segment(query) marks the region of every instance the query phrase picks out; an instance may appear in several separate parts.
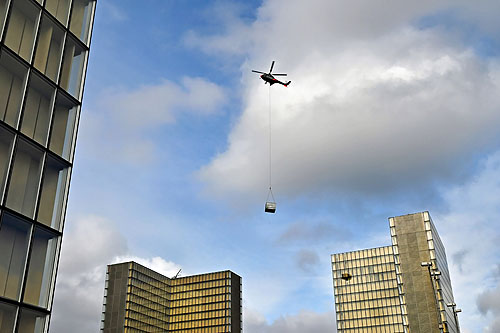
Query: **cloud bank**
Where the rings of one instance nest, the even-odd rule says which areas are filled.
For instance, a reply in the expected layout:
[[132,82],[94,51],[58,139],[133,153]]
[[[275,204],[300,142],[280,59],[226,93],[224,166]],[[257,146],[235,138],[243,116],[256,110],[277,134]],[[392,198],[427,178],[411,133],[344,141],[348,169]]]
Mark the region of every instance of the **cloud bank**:
[[248,309],[244,309],[244,331],[250,333],[302,333],[306,332],[323,333],[330,333],[336,331],[335,316],[333,312],[317,313],[305,310],[293,315],[282,316],[276,320],[271,324],[267,322],[263,316],[257,312]]
[[50,327],[50,333],[64,333],[68,332],[81,333],[95,332],[99,331],[103,300],[106,269],[108,264],[130,261],[134,261],[167,276],[174,276],[181,267],[174,263],[167,261],[160,257],[146,258],[141,258],[129,255],[126,241],[117,225],[110,221],[97,216],[89,216],[74,220],[71,224],[72,228],[65,233],[61,255]]
[[226,35],[200,36],[199,46],[207,52],[234,52],[210,41],[214,39],[249,41],[239,49],[246,50],[246,60],[242,67],[245,86],[242,114],[228,138],[228,148],[199,171],[199,177],[206,184],[207,192],[225,197],[239,195],[245,196],[260,193],[263,184],[267,183],[268,157],[269,91],[257,77],[251,76],[250,69],[266,69],[271,60],[277,60],[275,70],[288,72],[293,85],[286,89],[276,85],[271,89],[273,186],[289,196],[326,192],[371,195],[462,181],[474,163],[471,157],[479,152],[490,151],[499,138],[496,127],[500,120],[500,98],[497,93],[500,86],[499,64],[496,58],[486,58],[462,42],[456,33],[451,33],[440,27],[421,28],[414,23],[422,16],[447,8],[448,2],[414,4],[395,2],[397,10],[389,12],[372,2],[363,1],[345,5],[330,1],[315,1],[311,4],[298,1],[268,1],[260,8],[257,19],[243,29],[229,30]]
[[[186,113],[194,117],[205,117],[214,115],[219,113],[221,108],[228,100],[225,90],[218,85],[206,79],[198,77],[184,77],[179,84],[165,79],[156,84],[147,84],[133,88],[126,88],[114,87],[103,91],[99,97],[96,106],[97,110],[91,110],[82,114],[85,119],[87,127],[81,129],[80,140],[86,143],[91,155],[97,153],[102,159],[130,163],[136,165],[148,164],[153,161],[158,148],[158,144],[153,137],[162,127],[174,124],[179,116]],[[97,145],[100,149],[94,149]]]

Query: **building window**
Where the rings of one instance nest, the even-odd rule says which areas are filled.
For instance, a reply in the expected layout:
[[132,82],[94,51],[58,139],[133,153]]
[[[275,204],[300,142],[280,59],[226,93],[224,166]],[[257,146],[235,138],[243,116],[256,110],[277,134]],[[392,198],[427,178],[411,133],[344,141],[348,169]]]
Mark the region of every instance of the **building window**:
[[15,52],[27,61],[30,62],[35,38],[35,31],[38,21],[40,11],[31,1],[25,0],[18,0],[14,1],[7,29],[5,40],[5,44]]
[[69,12],[70,1],[68,0],[46,0],[45,8],[64,25],[66,26]]
[[35,67],[56,83],[61,59],[63,42],[64,40],[64,31],[57,26],[46,14],[42,21],[37,44],[34,63]]
[[28,249],[30,234],[31,224],[9,214],[4,214],[0,226],[0,296],[18,300],[20,295],[21,286],[23,279],[24,270]]
[[53,119],[52,130],[50,142],[50,149],[57,154],[67,160],[70,160],[73,144],[73,140],[77,117],[78,105],[72,102],[62,94],[58,94],[55,105]]
[[63,207],[63,200],[65,192],[68,175],[68,167],[54,158],[49,156],[45,164],[45,169],[43,179],[38,215],[37,220],[55,229],[60,229],[60,225]]
[[16,307],[5,303],[0,302],[0,332],[13,332],[15,323],[16,309]]
[[0,201],[1,201],[6,179],[8,167],[10,159],[11,151],[13,144],[14,134],[0,126]]
[[0,59],[0,120],[3,121],[13,127],[17,127],[18,121],[27,74],[27,68],[16,60],[6,52],[2,52]]
[[71,20],[70,29],[81,41],[88,45],[89,41],[90,33],[90,28],[92,23],[92,19],[93,9],[95,5],[95,0],[73,0],[73,8]]
[[45,146],[49,131],[50,117],[53,101],[55,94],[55,88],[49,84],[43,79],[37,75],[32,75],[30,81],[25,104],[22,120],[21,131],[29,137],[41,144]]
[[2,35],[3,29],[5,21],[8,4],[8,0],[0,0],[0,38]]
[[58,237],[55,235],[36,227],[32,241],[31,256],[29,261],[28,274],[23,301],[35,305],[43,307],[47,307],[48,303],[50,286],[53,273],[53,269]]
[[65,90],[78,99],[79,99],[80,90],[82,85],[82,80],[86,53],[87,53],[79,43],[71,38],[67,38],[65,48],[61,78],[60,84]]
[[19,321],[18,333],[43,333],[44,331],[47,315],[34,311],[26,309],[22,309]]
[[7,198],[6,205],[10,208],[31,218],[33,218],[41,171],[43,152],[24,140],[19,139],[17,145],[9,187],[7,193]]

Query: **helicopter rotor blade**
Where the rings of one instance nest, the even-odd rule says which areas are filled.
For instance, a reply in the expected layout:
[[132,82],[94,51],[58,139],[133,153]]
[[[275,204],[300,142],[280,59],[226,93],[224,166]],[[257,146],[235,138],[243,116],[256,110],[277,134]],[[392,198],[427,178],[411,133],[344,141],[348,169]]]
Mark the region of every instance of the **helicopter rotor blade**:
[[263,74],[267,74],[266,73],[258,71],[252,70],[252,72]]
[[274,73],[271,75],[276,76],[287,76],[287,74],[274,74]]
[[272,61],[271,67],[269,73],[270,75],[274,66],[275,61]]

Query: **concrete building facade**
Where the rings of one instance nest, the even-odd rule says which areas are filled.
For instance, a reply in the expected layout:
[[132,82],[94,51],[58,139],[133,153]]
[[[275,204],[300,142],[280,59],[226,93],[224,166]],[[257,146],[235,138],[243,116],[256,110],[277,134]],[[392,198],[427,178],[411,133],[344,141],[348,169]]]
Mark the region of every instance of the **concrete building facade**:
[[103,311],[101,326],[101,332],[108,333],[175,332],[187,333],[192,332],[205,333],[242,332],[242,312],[241,277],[230,271],[226,271],[174,278],[169,278],[134,262],[127,262],[108,266],[106,278]]
[[0,0],[0,332],[39,333],[48,332],[60,248],[63,232],[65,211],[73,162],[73,156],[84,85],[96,0]]
[[[412,214],[389,218],[389,222],[392,246],[335,254],[331,256],[338,332],[416,332],[420,333],[439,332],[459,332],[459,326],[454,307],[448,306],[454,303],[450,277],[444,248],[433,222],[428,212]],[[351,304],[350,300],[356,300],[355,304]]]

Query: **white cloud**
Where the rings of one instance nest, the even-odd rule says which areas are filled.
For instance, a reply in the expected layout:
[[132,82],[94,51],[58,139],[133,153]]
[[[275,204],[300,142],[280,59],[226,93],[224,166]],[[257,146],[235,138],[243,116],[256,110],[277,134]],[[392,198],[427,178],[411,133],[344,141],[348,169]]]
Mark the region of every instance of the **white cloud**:
[[316,252],[316,251],[308,249],[300,249],[295,256],[295,260],[297,265],[303,272],[310,273],[316,269],[317,267],[321,262],[320,258]]
[[[173,262],[167,261],[160,257],[147,258],[143,258],[129,255],[130,256],[120,256],[115,258],[110,264],[117,263],[133,261],[155,271],[165,276],[170,277],[175,276],[177,272],[182,268]],[[182,276],[182,274],[179,275]]]
[[341,227],[325,222],[314,223],[311,221],[300,221],[289,225],[279,237],[276,243],[284,245],[298,243],[303,245],[312,244],[316,244],[321,241],[334,239],[338,240],[343,239],[349,239],[352,237],[349,231],[343,227]]
[[484,330],[485,333],[492,333],[497,331],[500,326],[500,283],[494,289],[488,290],[484,292],[479,295],[477,304],[481,313],[489,318],[493,317],[492,318],[488,325]]
[[110,20],[118,22],[122,22],[128,20],[128,17],[126,13],[119,4],[115,4],[111,1],[102,1],[104,2],[100,3],[99,4],[98,14],[102,12],[103,17],[106,17],[107,20]]
[[498,294],[498,268],[500,248],[500,237],[498,233],[498,222],[500,218],[500,182],[500,151],[491,155],[484,163],[480,172],[470,182],[446,191],[444,197],[448,205],[449,212],[442,215],[433,215],[436,225],[447,251],[450,271],[456,303],[464,311],[458,317],[463,328],[472,332],[477,332],[485,328],[487,323],[492,327],[496,327],[493,321],[500,322],[500,303],[492,302],[492,296]]
[[175,121],[176,112],[184,110],[194,112],[201,114],[210,114],[216,112],[218,108],[226,101],[226,95],[222,88],[215,84],[202,78],[196,77],[183,77],[181,85],[165,80],[157,84],[144,85],[132,90],[111,90],[104,93],[102,97],[102,102],[103,109],[111,111],[116,120],[131,128],[140,129],[145,129],[171,123]]
[[326,333],[336,332],[335,319],[335,315],[333,311],[322,313],[318,313],[305,310],[293,315],[288,315],[282,316],[271,323],[269,323],[261,313],[247,308],[243,309],[244,317],[243,321],[244,327],[244,332],[253,333]]
[[223,88],[212,82],[200,77],[184,77],[179,84],[164,79],[159,84],[149,84],[131,89],[120,88],[116,87],[103,91],[97,102],[97,110],[85,110],[82,114],[82,122],[85,123],[79,135],[81,142],[85,142],[89,154],[96,155],[106,160],[110,159],[137,164],[149,164],[153,159],[158,145],[151,138],[151,133],[163,126],[174,124],[180,112],[187,112],[196,117],[216,114],[227,101],[227,95]]
[[71,222],[71,229],[66,231],[64,236],[55,294],[53,310],[49,332],[58,333],[72,332],[77,333],[98,332],[100,325],[106,268],[107,264],[130,261],[134,261],[168,276],[174,276],[180,266],[171,262],[166,261],[160,257],[142,258],[128,255],[127,243],[118,226],[111,221],[95,216],[88,216]]
[[[500,121],[498,88],[499,74],[496,61],[483,59],[471,49],[462,45],[441,30],[420,30],[411,26],[409,19],[436,9],[432,2],[416,6],[405,2],[400,11],[389,11],[371,2],[361,2],[358,7],[339,7],[337,2],[317,1],[312,4],[289,0],[284,7],[279,7],[282,1],[267,2],[260,8],[258,19],[248,28],[256,45],[249,43],[243,77],[245,81],[243,113],[228,138],[228,149],[199,171],[199,177],[206,184],[208,192],[224,196],[258,194],[267,180],[268,156],[268,90],[257,77],[251,76],[250,69],[265,70],[271,60],[277,59],[275,70],[288,72],[293,85],[286,89],[280,86],[272,87],[273,186],[291,196],[320,191],[368,193],[379,195],[384,192],[422,187],[432,183],[462,180],[471,156],[479,151],[491,149],[490,142],[498,137],[497,125]],[[236,31],[222,37],[232,39],[247,38]]]

